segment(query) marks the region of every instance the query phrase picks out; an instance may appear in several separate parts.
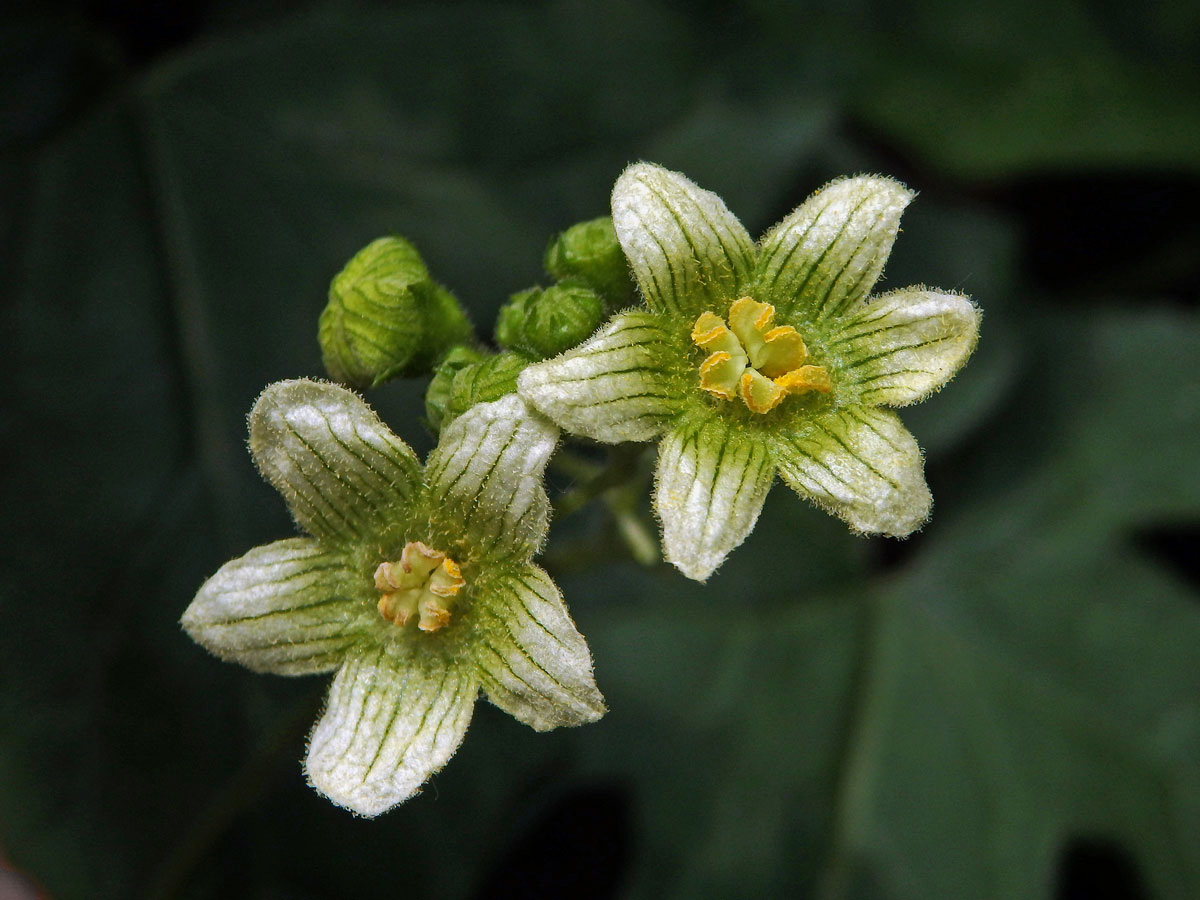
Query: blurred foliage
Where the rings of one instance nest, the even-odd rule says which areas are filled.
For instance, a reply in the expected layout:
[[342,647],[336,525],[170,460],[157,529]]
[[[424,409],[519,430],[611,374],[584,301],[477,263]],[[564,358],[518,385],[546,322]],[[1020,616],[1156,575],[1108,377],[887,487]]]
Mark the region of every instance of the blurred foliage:
[[[57,898],[189,897],[806,896],[865,898],[1197,897],[1200,891],[1200,610],[1192,568],[1200,509],[1200,329],[1196,320],[1200,125],[1197,8],[1070,2],[775,4],[436,5],[397,10],[341,5],[264,3],[27,8],[0,35],[0,263],[5,384],[0,662],[0,852]],[[831,176],[885,170],[921,190],[887,273],[889,285],[923,282],[970,292],[986,310],[981,350],[950,390],[903,415],[925,447],[937,511],[924,533],[902,544],[860,539],[776,490],[756,531],[707,588],[624,561],[602,508],[564,520],[548,554],[592,650],[612,712],[596,726],[538,736],[482,704],[462,751],[420,797],[375,823],[355,820],[306,789],[297,763],[325,681],[267,679],[209,659],[175,624],[196,587],[224,561],[293,527],[244,452],[244,415],[266,382],[321,372],[314,330],[329,280],[357,248],[383,233],[404,233],[485,331],[506,295],[538,280],[545,241],[571,223],[604,214],[614,176],[637,157],[675,167],[724,197],[752,231],[770,224]],[[399,433],[424,453],[422,382],[395,382],[370,396]],[[568,565],[584,549],[596,554],[603,573]]]

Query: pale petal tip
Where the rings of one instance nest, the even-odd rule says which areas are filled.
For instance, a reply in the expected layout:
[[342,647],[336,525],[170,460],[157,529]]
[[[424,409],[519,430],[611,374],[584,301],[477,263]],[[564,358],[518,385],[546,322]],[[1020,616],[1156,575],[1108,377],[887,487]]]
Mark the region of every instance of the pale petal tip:
[[405,792],[395,790],[390,782],[383,780],[371,780],[360,782],[356,780],[339,778],[331,771],[326,771],[314,766],[311,752],[303,764],[307,783],[318,793],[339,807],[364,818],[375,818],[417,795],[425,782]]

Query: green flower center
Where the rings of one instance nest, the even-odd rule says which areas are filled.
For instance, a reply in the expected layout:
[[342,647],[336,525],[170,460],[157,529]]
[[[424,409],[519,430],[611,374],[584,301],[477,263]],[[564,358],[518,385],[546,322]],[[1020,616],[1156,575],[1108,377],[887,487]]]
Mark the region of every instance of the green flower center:
[[732,400],[739,397],[752,412],[764,414],[777,407],[787,395],[814,391],[828,393],[832,388],[826,367],[805,364],[808,354],[802,337],[793,326],[772,327],[775,310],[772,305],[755,301],[749,297],[742,297],[732,304],[728,313],[728,322],[712,312],[705,311],[696,320],[691,335],[692,341],[709,353],[699,368],[701,389],[723,400]]
[[436,631],[449,624],[451,616],[449,605],[466,583],[456,562],[441,552],[417,541],[405,543],[399,562],[383,562],[377,568],[374,575],[375,584],[381,595],[378,605],[380,615],[397,626],[404,626],[413,617],[418,617],[418,628],[426,633]]

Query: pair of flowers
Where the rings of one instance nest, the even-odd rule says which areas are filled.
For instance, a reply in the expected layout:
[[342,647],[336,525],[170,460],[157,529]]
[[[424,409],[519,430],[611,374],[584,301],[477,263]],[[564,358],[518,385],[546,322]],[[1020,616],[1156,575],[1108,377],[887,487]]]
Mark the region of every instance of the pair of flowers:
[[581,346],[521,372],[518,394],[475,406],[445,428],[425,467],[353,392],[306,379],[272,385],[250,413],[251,451],[263,475],[280,490],[306,536],[277,541],[227,564],[204,584],[182,620],[189,634],[216,654],[261,671],[298,675],[337,669],[327,705],[311,736],[306,767],[311,784],[339,805],[371,817],[410,797],[453,754],[465,732],[478,693],[538,730],[593,721],[604,713],[588,650],[551,579],[530,560],[547,533],[549,504],[541,480],[559,428],[603,442],[661,440],[655,498],[666,558],[689,577],[703,581],[751,531],[776,473],[799,494],[844,519],[856,531],[904,536],[923,523],[931,507],[918,445],[889,407],[916,402],[948,381],[974,349],[979,312],[962,296],[915,287],[870,298],[912,193],[887,178],[857,178],[834,181],[755,243],[718,197],[660,167],[639,163],[624,171],[613,191],[613,224],[646,306],[620,313]]

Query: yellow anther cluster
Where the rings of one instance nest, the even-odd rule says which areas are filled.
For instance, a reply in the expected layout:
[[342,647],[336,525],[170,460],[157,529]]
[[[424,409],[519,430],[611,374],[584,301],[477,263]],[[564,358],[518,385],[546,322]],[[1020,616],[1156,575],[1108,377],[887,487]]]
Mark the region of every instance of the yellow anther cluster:
[[419,618],[418,629],[432,633],[449,624],[451,616],[448,604],[466,583],[457,564],[445,554],[418,541],[406,543],[399,562],[383,562],[377,568],[374,575],[375,585],[381,593],[378,608],[381,615],[398,626],[404,626],[414,615]]
[[739,396],[751,411],[764,414],[775,408],[788,395],[815,391],[827,393],[832,389],[828,373],[823,366],[805,365],[808,353],[801,335],[791,326],[772,327],[775,310],[772,305],[755,301],[749,297],[741,297],[730,306],[728,322],[712,312],[701,313],[694,324],[691,336],[693,342],[710,353],[700,366],[700,385],[703,390],[722,399],[732,400]]

